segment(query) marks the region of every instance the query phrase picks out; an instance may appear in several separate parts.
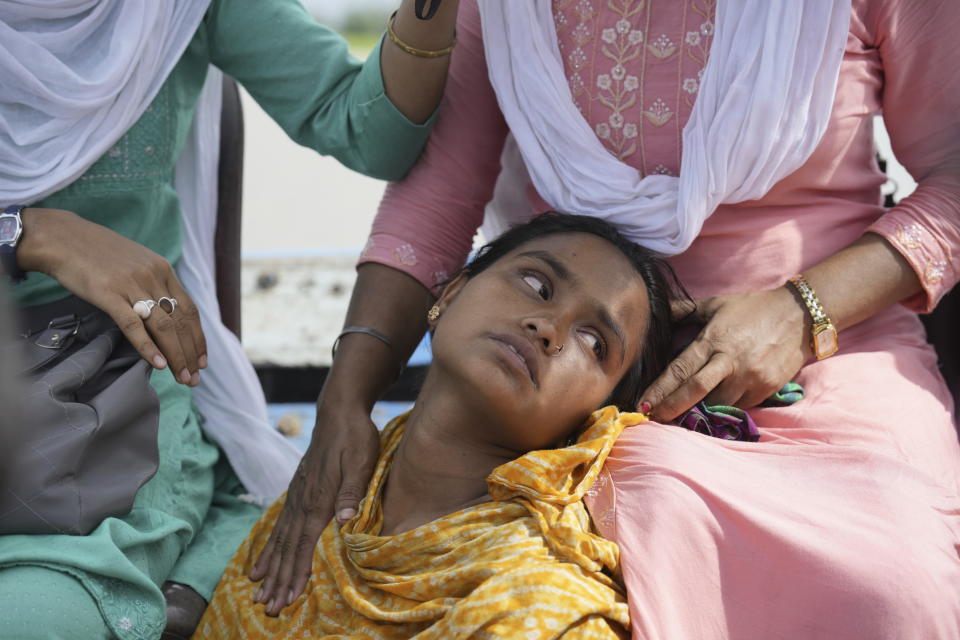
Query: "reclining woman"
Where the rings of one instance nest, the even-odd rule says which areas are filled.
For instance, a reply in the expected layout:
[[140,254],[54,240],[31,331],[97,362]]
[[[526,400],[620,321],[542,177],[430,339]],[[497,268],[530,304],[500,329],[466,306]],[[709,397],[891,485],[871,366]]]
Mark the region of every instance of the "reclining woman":
[[[613,578],[618,564],[617,546],[595,535],[581,499],[590,488],[621,429],[643,421],[640,414],[619,414],[615,407],[632,411],[641,392],[670,358],[670,287],[665,265],[649,251],[624,239],[608,223],[587,217],[547,213],[493,241],[449,283],[428,316],[433,335],[433,362],[412,412],[394,420],[381,435],[382,453],[358,515],[341,527],[329,522],[318,546],[304,549],[313,555],[313,572],[296,577],[297,588],[284,599],[254,604],[254,595],[271,590],[248,579],[258,557],[279,558],[272,550],[285,543],[271,533],[284,504],[282,498],[260,520],[225,573],[195,638],[238,638],[237,624],[243,626],[243,638],[284,637],[295,628],[315,636],[369,634],[384,638],[457,638],[485,634],[506,638],[627,637],[629,624],[625,594]],[[576,434],[576,446],[559,448]]]

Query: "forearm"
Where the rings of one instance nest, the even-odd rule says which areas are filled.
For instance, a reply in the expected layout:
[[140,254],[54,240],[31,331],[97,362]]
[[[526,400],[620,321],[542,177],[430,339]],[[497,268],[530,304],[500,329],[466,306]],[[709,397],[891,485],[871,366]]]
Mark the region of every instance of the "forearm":
[[344,325],[371,327],[390,339],[390,346],[371,336],[363,334],[347,334],[341,338],[334,362],[319,401],[321,405],[342,406],[346,404],[364,407],[368,412],[396,378],[397,373],[413,352],[427,328],[426,312],[433,303],[434,297],[421,283],[404,273],[377,263],[365,263],[358,268],[358,276]]
[[[759,404],[792,378],[813,353],[810,337],[812,319],[796,289],[788,283],[771,290],[723,295],[698,301],[697,317],[705,324],[698,337],[674,360],[644,393],[638,406],[652,409],[653,418],[663,421],[672,420],[705,397],[710,404],[731,405],[746,408]],[[879,235],[868,233],[851,245],[803,272],[837,330],[848,328],[917,293],[921,288],[919,280],[905,258]]]
[[905,258],[882,237],[868,232],[856,242],[803,273],[817,294],[825,310],[838,330],[848,328],[921,291],[921,284],[915,272]]
[[[393,104],[411,121],[417,123],[424,123],[436,109],[441,100],[450,60],[450,55],[436,58],[417,57],[402,50],[386,37],[381,52],[381,66],[384,85],[387,95]],[[454,40],[458,0],[444,0],[435,15],[430,20],[421,20],[414,15],[415,0],[403,0],[393,24],[395,32],[402,41],[415,48],[433,51],[447,48]]]

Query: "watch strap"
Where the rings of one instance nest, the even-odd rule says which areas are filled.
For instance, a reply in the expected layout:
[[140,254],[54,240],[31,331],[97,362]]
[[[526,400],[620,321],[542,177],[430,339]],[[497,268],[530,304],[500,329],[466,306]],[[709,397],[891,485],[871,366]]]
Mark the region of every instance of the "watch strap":
[[814,324],[818,324],[831,323],[815,292],[803,275],[798,275],[789,279],[789,282],[794,285],[811,315]]
[[[17,258],[16,251],[19,238],[13,243],[6,243],[0,244],[0,269],[9,276],[14,283],[18,283],[26,278],[26,273],[17,266]],[[22,205],[10,205],[4,209],[3,215],[11,215],[19,218],[24,206]],[[22,229],[22,221],[20,223]]]
[[813,288],[802,274],[798,274],[788,280],[796,289],[808,310],[812,318],[811,341],[811,346],[818,359],[822,359],[836,352],[837,348],[837,332],[835,327],[825,311]]

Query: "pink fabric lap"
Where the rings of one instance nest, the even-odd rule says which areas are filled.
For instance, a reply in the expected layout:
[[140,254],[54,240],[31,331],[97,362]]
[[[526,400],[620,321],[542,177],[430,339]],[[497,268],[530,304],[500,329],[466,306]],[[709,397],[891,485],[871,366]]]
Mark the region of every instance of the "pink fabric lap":
[[936,354],[926,340],[918,316],[900,306],[896,306],[861,324],[840,334],[841,353],[825,360],[808,364],[795,379],[805,388],[805,399],[793,407],[752,410],[752,414],[763,432],[762,442],[826,444],[849,447],[890,456],[924,472],[933,482],[956,494],[960,494],[960,449],[953,419],[953,401],[938,371]]
[[958,506],[922,474],[892,457],[831,445],[729,443],[663,425],[645,425],[627,430],[608,460],[603,484],[589,502],[602,533],[620,544],[624,579],[629,584],[633,638],[703,639],[894,638],[960,638],[960,566],[954,546],[960,527]]
[[670,426],[647,423],[622,434],[587,504],[602,534],[619,543],[625,582],[629,585],[635,638],[960,638],[960,506],[957,462],[960,458],[949,396],[935,371],[935,358],[914,315],[897,307],[842,335],[843,353],[805,368],[799,378],[807,391],[805,399],[793,407],[753,411],[765,437],[758,443],[726,442]]

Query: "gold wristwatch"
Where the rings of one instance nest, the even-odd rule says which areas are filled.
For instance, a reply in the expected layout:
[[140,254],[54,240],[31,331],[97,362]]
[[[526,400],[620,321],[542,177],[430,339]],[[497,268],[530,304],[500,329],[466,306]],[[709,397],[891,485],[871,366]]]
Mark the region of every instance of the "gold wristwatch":
[[818,360],[821,360],[834,354],[838,349],[838,333],[832,322],[826,314],[816,294],[804,276],[801,274],[789,279],[790,283],[797,289],[812,318],[812,325],[811,346]]

